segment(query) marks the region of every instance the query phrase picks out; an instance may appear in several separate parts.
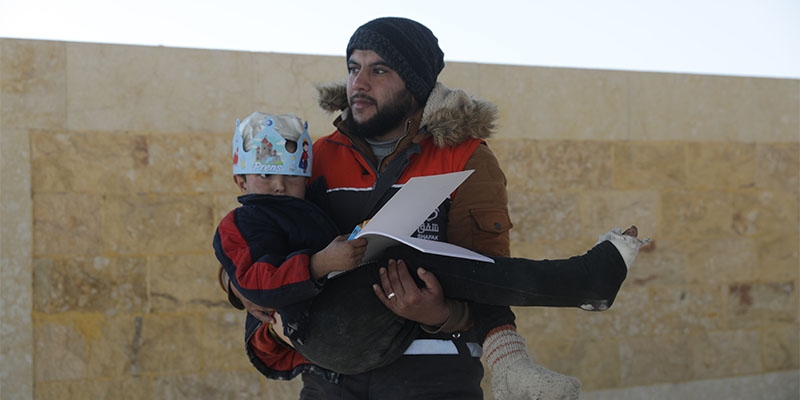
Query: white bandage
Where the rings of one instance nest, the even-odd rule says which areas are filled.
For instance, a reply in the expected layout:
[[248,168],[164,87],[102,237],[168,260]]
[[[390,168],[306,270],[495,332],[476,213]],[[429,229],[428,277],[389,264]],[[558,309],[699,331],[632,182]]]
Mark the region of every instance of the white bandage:
[[597,244],[598,244],[604,241],[609,241],[616,247],[623,259],[627,268],[630,268],[641,247],[650,242],[651,239],[647,238],[643,239],[628,235],[623,235],[621,228],[617,227],[599,236]]

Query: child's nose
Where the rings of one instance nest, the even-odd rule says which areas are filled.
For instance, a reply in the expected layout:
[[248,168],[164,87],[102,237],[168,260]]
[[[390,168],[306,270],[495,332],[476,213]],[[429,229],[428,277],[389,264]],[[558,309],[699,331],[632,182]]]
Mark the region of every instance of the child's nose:
[[281,175],[276,175],[274,181],[274,190],[276,194],[283,194],[285,190],[285,184],[284,177]]

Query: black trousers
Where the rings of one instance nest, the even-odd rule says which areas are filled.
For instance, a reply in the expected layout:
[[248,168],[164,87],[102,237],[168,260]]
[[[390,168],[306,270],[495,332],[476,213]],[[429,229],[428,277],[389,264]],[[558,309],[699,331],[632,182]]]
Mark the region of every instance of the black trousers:
[[[493,328],[513,321],[513,314],[507,306],[579,307],[589,305],[595,310],[603,310],[611,306],[628,271],[620,254],[610,242],[602,242],[583,255],[561,260],[533,260],[517,258],[494,258],[495,263],[490,263],[426,254],[407,247],[396,247],[387,251],[385,259],[403,259],[420,286],[422,282],[416,275],[416,267],[423,267],[435,274],[442,286],[446,297],[466,300],[477,303],[472,307],[476,328],[477,341],[482,342],[486,333]],[[322,292],[313,300],[301,343],[293,343],[296,349],[308,359],[318,365],[343,374],[356,374],[386,366],[399,359],[410,343],[421,334],[418,324],[395,315],[380,302],[373,292],[372,284],[379,283],[378,268],[386,265],[385,260],[374,264],[362,266],[329,280]]]
[[391,365],[355,375],[342,375],[337,383],[332,383],[317,375],[303,374],[303,387],[300,394],[300,400],[467,400],[483,400],[483,392],[480,385],[483,375],[483,369],[479,358],[458,355],[442,356],[403,356]]

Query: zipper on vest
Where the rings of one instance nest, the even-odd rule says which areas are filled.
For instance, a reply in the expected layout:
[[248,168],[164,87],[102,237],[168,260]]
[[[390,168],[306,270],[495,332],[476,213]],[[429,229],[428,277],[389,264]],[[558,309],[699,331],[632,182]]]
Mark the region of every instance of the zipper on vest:
[[413,120],[409,119],[406,121],[406,125],[403,136],[400,137],[395,143],[392,151],[381,159],[376,169],[376,174],[380,175],[381,168],[386,158],[392,155],[396,152],[399,145],[403,140],[409,133],[412,125],[412,121]]

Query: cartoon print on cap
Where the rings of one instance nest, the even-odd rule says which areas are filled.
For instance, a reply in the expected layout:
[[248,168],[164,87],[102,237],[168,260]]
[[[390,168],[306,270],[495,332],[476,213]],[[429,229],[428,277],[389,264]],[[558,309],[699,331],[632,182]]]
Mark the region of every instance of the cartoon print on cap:
[[[242,121],[237,121],[233,142],[233,174],[266,174],[293,175],[311,177],[310,167],[312,158],[312,142],[307,130],[307,122],[303,122],[297,117],[292,114],[273,115],[259,112],[255,112]],[[302,143],[302,152],[298,147],[298,143]]]

